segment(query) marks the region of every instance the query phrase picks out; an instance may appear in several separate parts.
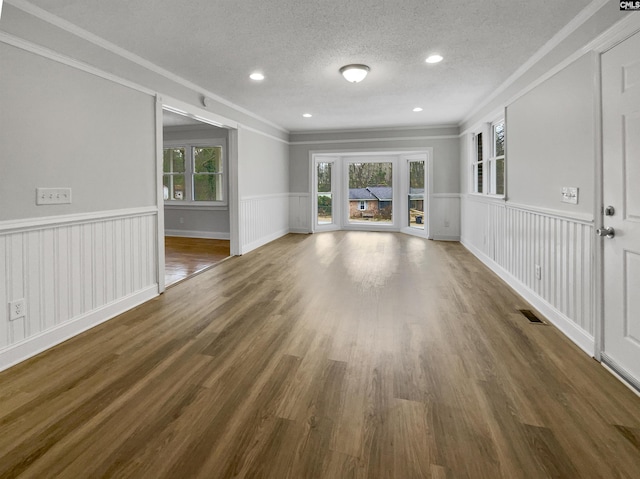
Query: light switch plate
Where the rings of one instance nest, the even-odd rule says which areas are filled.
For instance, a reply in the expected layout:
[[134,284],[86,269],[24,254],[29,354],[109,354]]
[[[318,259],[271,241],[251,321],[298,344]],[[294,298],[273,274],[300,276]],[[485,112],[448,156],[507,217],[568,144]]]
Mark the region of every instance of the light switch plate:
[[71,192],[71,188],[36,188],[36,204],[39,205],[66,204],[70,204],[72,201]]
[[578,204],[578,187],[562,187],[562,202],[572,204]]

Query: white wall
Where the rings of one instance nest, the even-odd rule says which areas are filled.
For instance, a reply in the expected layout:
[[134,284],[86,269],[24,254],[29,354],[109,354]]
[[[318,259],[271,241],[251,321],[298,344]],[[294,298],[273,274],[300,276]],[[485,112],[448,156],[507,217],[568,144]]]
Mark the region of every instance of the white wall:
[[241,126],[238,130],[238,172],[240,245],[241,253],[246,253],[289,232],[289,153],[287,144],[274,138],[267,137]]
[[[158,238],[158,218],[155,96],[186,104],[201,114],[203,96],[213,97],[212,93],[112,46],[34,10],[32,15],[12,5],[4,5],[0,26],[0,142],[2,146],[0,202],[0,370],[25,359],[158,294]],[[288,139],[285,131],[221,99],[208,108],[231,126],[241,122],[246,131],[240,133],[237,167],[249,177],[240,182],[241,190],[260,197],[257,202],[247,196],[240,217],[246,237],[241,249],[247,251],[288,231],[288,149],[278,138]],[[36,186],[72,187],[72,205],[35,207]],[[7,303],[24,298],[27,316],[9,321]],[[265,210],[253,215],[256,206]],[[265,180],[263,185],[253,175]]]
[[[593,214],[595,159],[594,77],[597,73],[592,53],[585,55],[507,107],[508,129],[508,151],[509,159],[507,173],[508,197],[511,202],[575,213]],[[579,187],[579,203],[575,205],[561,202],[561,189],[564,185]]]
[[[595,246],[593,222],[595,174],[595,120],[596,72],[593,53],[587,53],[506,106],[506,140],[507,196],[506,201],[470,193],[470,133],[460,139],[462,183],[464,194],[462,209],[462,243],[526,298],[546,317],[590,355],[594,352],[595,319],[594,298],[594,250]],[[576,186],[580,188],[579,205],[561,203],[561,186]],[[540,268],[540,279],[536,275],[536,267]]]
[[[461,182],[464,193],[462,207],[462,242],[588,354],[594,355],[598,318],[596,307],[596,251],[598,244],[594,231],[596,186],[601,180],[596,172],[599,74],[596,60],[598,44],[610,43],[623,32],[630,34],[637,24],[633,17],[619,11],[618,2],[611,0],[604,2],[593,2],[481,105],[461,124]],[[506,201],[469,194],[469,159],[470,132],[506,110],[506,141],[507,197]],[[560,189],[563,185],[580,187],[580,199],[578,206],[560,202]],[[536,275],[536,266],[540,266],[540,279]]]
[[[0,202],[0,361],[0,370],[36,353],[157,295],[157,215],[156,194],[155,99],[151,96],[0,42],[0,142],[2,146]],[[71,187],[73,203],[69,205],[35,206],[35,188],[42,187]],[[26,315],[14,320],[9,319],[7,303],[24,299]]]
[[[155,103],[152,97],[0,42],[0,112],[0,142],[2,146],[0,202],[0,220],[40,217],[154,205],[156,192],[155,167],[153,160],[155,153]],[[35,206],[36,187],[71,187],[73,203],[69,205]]]
[[291,229],[298,232],[311,232],[311,223],[309,197],[311,190],[309,183],[310,152],[346,152],[351,150],[366,151],[395,150],[418,150],[433,147],[433,188],[432,195],[434,220],[431,224],[431,236],[457,240],[460,235],[459,199],[460,187],[460,170],[459,131],[457,127],[432,127],[434,128],[372,130],[337,132],[299,133],[291,133],[290,158],[290,177],[289,188],[291,192],[290,205]]
[[[165,204],[164,209],[164,226],[166,235],[218,239],[229,239],[230,233],[230,227],[229,206],[214,207],[192,206]],[[218,140],[217,145],[221,139],[225,157],[225,163],[224,167],[227,175],[229,166],[228,158],[229,154],[228,146],[228,130],[210,125],[203,124],[192,127],[163,127],[164,142],[184,141],[189,142],[205,142],[209,140]]]

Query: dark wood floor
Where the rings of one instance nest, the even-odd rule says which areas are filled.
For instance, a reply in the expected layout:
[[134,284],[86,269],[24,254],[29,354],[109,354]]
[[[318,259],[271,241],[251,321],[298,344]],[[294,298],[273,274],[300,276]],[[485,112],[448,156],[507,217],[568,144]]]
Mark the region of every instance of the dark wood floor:
[[165,285],[168,286],[175,284],[216,264],[230,256],[230,244],[229,240],[208,239],[176,237],[167,236],[165,239]]
[[242,257],[234,258],[174,287],[156,299],[5,372],[0,374],[0,477],[121,478],[443,478],[640,478],[640,399],[550,325],[531,325],[516,310],[529,306],[458,244],[430,242],[416,237],[390,233],[338,232],[306,236],[292,234]]

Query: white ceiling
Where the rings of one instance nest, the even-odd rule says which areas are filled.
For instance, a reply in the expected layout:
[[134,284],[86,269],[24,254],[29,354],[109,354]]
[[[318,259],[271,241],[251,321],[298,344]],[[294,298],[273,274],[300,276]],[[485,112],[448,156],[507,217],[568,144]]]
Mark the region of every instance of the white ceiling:
[[[492,0],[457,2],[437,0],[128,0],[30,0],[33,4],[187,79],[198,85],[291,131],[391,127],[458,123],[588,4],[591,0]],[[339,67],[350,63],[366,63],[372,70],[361,84],[349,84],[338,73]],[[424,59],[433,52],[443,54],[445,61],[436,65],[425,64]],[[260,83],[249,80],[249,74],[256,70],[265,73],[266,79]],[[417,105],[425,110],[419,113],[411,112]],[[306,111],[314,115],[308,119],[301,117]]]
[[163,110],[163,127],[178,127],[200,125],[205,125],[204,123],[193,118],[175,113],[171,112],[172,111]]

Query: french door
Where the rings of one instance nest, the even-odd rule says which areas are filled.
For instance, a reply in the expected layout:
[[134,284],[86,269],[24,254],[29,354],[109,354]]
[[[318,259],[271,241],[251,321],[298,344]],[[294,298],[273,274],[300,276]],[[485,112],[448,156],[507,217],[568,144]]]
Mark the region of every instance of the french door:
[[405,156],[401,157],[404,170],[402,173],[403,178],[402,199],[402,209],[404,212],[401,231],[410,234],[418,236],[429,237],[429,224],[430,220],[429,209],[429,204],[428,159],[426,154]]
[[319,156],[314,158],[313,167],[314,167],[313,178],[314,185],[313,192],[313,211],[312,215],[313,221],[313,231],[327,231],[340,229],[341,221],[340,208],[336,207],[339,203],[341,198],[339,185],[341,182],[339,177],[338,168],[339,158],[327,156]]
[[312,156],[310,181],[312,186],[311,199],[312,231],[316,232],[343,229],[378,231],[399,231],[419,236],[428,237],[429,233],[429,152],[417,152],[405,153],[397,152],[392,154],[388,153],[347,153],[335,155],[319,154]]

